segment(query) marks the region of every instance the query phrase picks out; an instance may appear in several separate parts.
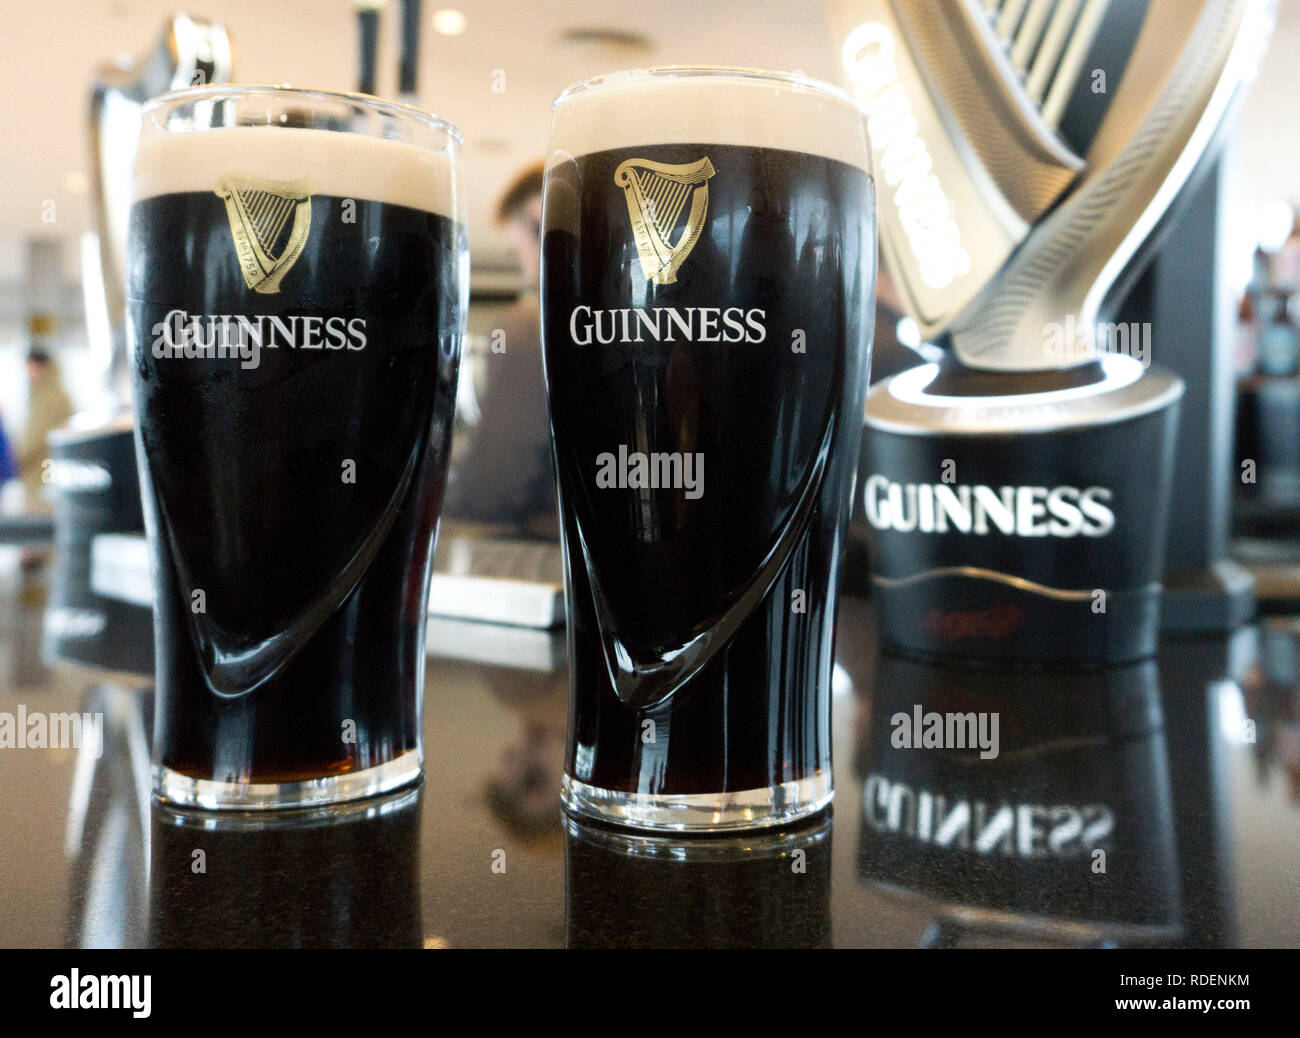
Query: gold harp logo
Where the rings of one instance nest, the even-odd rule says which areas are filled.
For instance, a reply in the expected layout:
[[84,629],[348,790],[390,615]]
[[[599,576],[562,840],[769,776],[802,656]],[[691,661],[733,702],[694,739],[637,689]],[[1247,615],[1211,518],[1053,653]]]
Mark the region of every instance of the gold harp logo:
[[295,263],[305,246],[311,223],[310,183],[305,179],[283,182],[236,174],[225,174],[218,179],[214,192],[224,200],[233,241],[243,276],[249,288],[261,294],[276,294],[279,290],[281,281]]
[[[708,180],[715,175],[715,168],[707,156],[693,163],[677,165],[636,158],[623,161],[615,171],[614,182],[623,189],[642,270],[648,281],[658,284],[675,284],[678,269],[690,254],[701,234],[708,207]],[[670,240],[688,200],[691,208],[675,244]]]

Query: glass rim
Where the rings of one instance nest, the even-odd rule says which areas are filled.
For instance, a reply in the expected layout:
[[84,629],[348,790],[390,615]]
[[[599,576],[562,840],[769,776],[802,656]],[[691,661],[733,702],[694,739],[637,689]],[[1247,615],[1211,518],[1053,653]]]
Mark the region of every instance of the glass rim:
[[552,110],[582,94],[622,84],[667,79],[727,79],[762,82],[799,88],[844,103],[861,113],[862,108],[848,91],[829,82],[797,72],[765,69],[756,67],[698,64],[686,65],[658,65],[619,70],[574,83],[562,91],[552,102]]
[[[271,83],[219,83],[170,90],[148,99],[141,108],[142,119],[152,119],[159,129],[166,130],[153,117],[157,110],[167,106],[192,101],[245,97],[260,94],[307,97],[346,103],[396,118],[411,120],[428,128],[445,132],[460,146],[464,143],[462,134],[453,123],[414,105],[362,93]],[[358,132],[345,130],[333,132]]]

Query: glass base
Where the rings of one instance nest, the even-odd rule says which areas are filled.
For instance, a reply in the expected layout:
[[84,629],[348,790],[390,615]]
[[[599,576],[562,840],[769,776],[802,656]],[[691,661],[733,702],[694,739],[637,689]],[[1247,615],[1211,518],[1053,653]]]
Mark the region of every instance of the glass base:
[[565,774],[562,779],[562,798],[565,809],[575,815],[609,824],[644,830],[703,833],[764,828],[789,823],[815,814],[831,804],[833,793],[831,774],[827,772],[770,787],[712,794],[643,794],[609,790],[585,784]]
[[364,770],[302,781],[279,783],[224,782],[191,778],[156,763],[153,770],[154,797],[161,801],[183,807],[211,810],[252,811],[316,806],[361,799],[385,794],[417,781],[421,777],[422,755],[419,750],[410,750],[383,764]]

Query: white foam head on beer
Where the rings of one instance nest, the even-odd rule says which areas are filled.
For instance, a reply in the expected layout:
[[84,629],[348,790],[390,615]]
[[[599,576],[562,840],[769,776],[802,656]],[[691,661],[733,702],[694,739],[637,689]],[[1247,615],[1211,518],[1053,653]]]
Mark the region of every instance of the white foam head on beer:
[[847,95],[818,81],[753,70],[706,70],[709,74],[694,74],[689,70],[640,70],[610,74],[566,90],[554,105],[549,164],[598,151],[670,144],[730,145],[769,148],[822,156],[870,170],[863,113]]
[[213,191],[219,176],[235,174],[277,181],[309,180],[312,194],[374,201],[417,209],[455,219],[463,203],[448,154],[402,142],[349,132],[299,127],[241,126],[143,135],[137,156],[132,197],[137,200],[166,194]]

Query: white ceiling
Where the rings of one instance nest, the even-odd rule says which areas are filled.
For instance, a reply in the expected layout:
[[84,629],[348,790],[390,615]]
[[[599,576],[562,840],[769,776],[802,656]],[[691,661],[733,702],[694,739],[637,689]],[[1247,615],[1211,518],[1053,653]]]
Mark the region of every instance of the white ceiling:
[[[836,78],[836,47],[820,4],[805,0],[426,0],[420,71],[420,104],[457,124],[465,135],[472,239],[476,262],[495,262],[507,256],[504,241],[491,221],[495,198],[518,170],[544,153],[551,99],[569,83],[618,68],[645,64],[714,63],[797,69],[821,78]],[[85,113],[93,70],[118,55],[140,55],[155,46],[163,25],[182,0],[42,0],[37,4],[7,5],[0,59],[0,134],[7,154],[0,166],[0,267],[6,267],[6,239],[18,234],[77,235],[87,226],[83,171],[87,168]],[[357,66],[357,36],[353,0],[197,0],[188,13],[222,21],[233,37],[236,79],[354,89]],[[1280,0],[1278,31],[1239,125],[1233,194],[1245,206],[1273,199],[1300,201],[1300,78],[1294,58],[1300,51],[1300,0]],[[575,46],[562,41],[563,30],[595,27],[634,30],[650,38],[650,49]],[[398,1],[387,0],[382,33],[379,94],[392,94],[396,87]],[[463,36],[441,37],[433,29],[432,12],[441,5],[458,7],[469,19]],[[58,224],[42,224],[41,203],[56,200]],[[491,89],[496,69],[505,72],[505,93]]]

